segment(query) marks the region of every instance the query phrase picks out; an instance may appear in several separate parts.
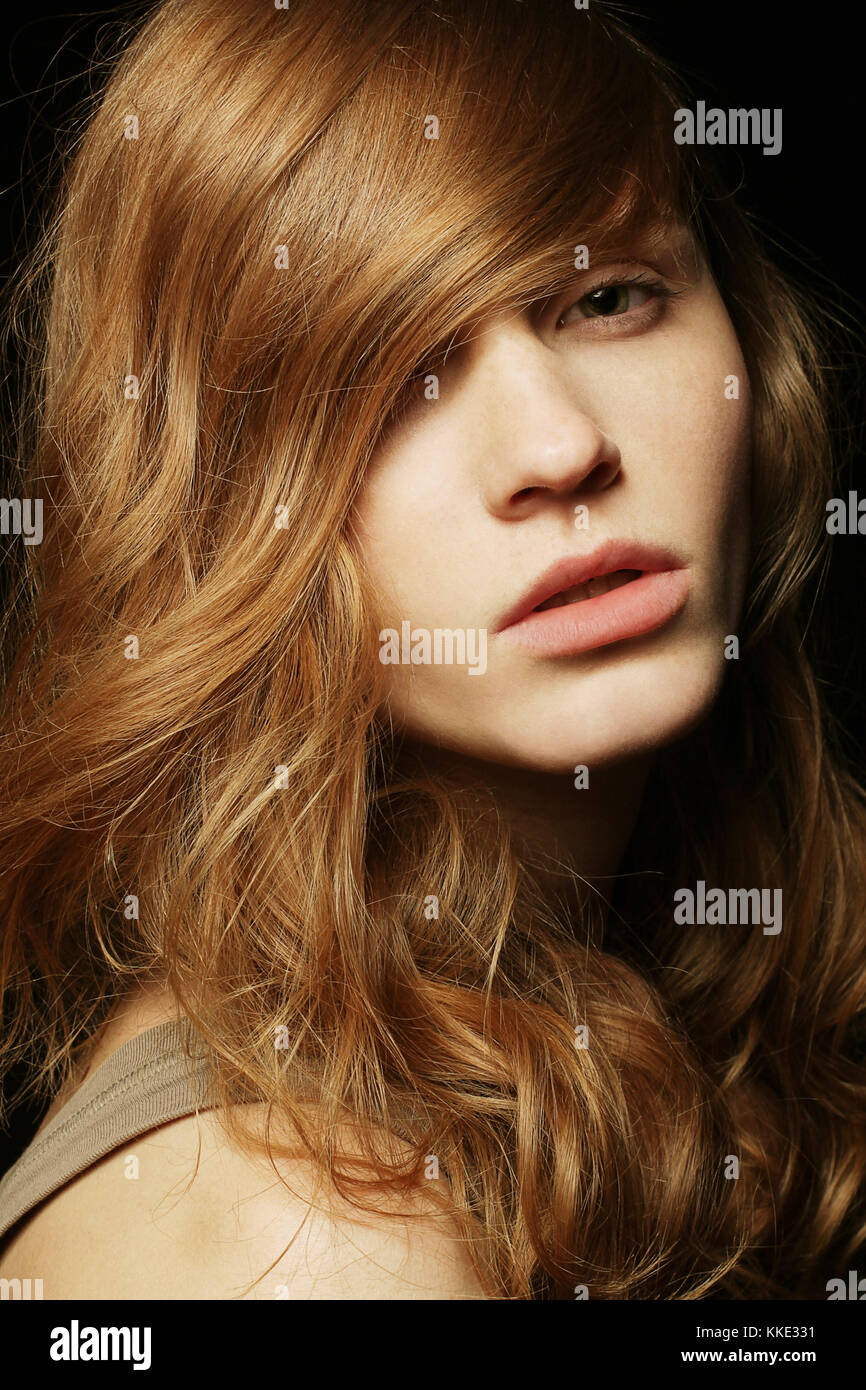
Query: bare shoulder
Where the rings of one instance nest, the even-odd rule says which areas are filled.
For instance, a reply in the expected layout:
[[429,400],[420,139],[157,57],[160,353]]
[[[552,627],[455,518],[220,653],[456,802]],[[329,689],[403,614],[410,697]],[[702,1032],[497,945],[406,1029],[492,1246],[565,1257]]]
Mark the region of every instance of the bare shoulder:
[[252,1157],[229,1141],[215,1113],[206,1112],[169,1122],[115,1150],[56,1193],[24,1222],[0,1258],[0,1278],[42,1278],[45,1298],[265,1299],[481,1299],[486,1298],[452,1217],[434,1191],[447,1195],[447,1183],[431,1183],[403,1198],[388,1197],[389,1209],[365,1213],[318,1189],[310,1164],[299,1160],[277,1160],[277,1174],[266,1158]]

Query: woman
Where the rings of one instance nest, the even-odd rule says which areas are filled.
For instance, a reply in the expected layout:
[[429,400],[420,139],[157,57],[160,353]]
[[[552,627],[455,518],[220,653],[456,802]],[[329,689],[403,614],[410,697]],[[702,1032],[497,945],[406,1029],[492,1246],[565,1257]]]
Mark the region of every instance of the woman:
[[[588,1298],[820,1297],[864,1242],[864,802],[828,746],[818,687],[801,645],[832,487],[820,320],[806,298],[781,279],[698,149],[674,141],[679,84],[603,5],[532,12],[514,0],[263,5],[167,0],[125,48],[75,150],[37,269],[50,277],[40,411],[21,495],[46,498],[45,540],[27,551],[11,645],[3,776],[4,1063],[31,1058],[35,1085],[55,1100],[34,1154],[0,1186],[3,1277],[45,1271],[46,1296]],[[114,1124],[70,1157],[88,1116],[103,1112]],[[150,1068],[159,1073],[159,1102],[139,1104]]]

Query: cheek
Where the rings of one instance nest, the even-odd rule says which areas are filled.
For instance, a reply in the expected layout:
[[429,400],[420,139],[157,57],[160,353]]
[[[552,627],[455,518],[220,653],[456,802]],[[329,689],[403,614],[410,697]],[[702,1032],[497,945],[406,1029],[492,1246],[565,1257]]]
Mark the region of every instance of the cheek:
[[407,485],[408,468],[400,469],[401,459],[390,452],[384,457],[373,460],[351,515],[355,548],[367,575],[380,595],[385,606],[390,608],[400,597],[396,576],[406,573],[404,558],[413,531],[418,531],[411,490]]
[[629,511],[639,529],[678,548],[695,567],[694,612],[701,622],[732,631],[738,620],[745,590],[750,543],[749,490],[752,403],[747,369],[734,331],[721,302],[714,298],[674,331],[647,341],[647,354],[641,363],[630,363],[628,372],[606,374],[605,425],[621,448],[629,491]]
[[678,419],[677,437],[671,440],[671,460],[678,496],[673,502],[688,545],[699,566],[706,607],[731,629],[736,626],[744,597],[750,544],[749,479],[751,444],[751,394],[746,366],[726,316],[716,332],[693,341],[688,355],[693,368],[670,404]]
[[749,480],[751,449],[752,400],[746,365],[726,315],[717,334],[694,345],[694,379],[682,406],[688,427],[684,437],[685,448],[693,453],[691,499],[697,526],[703,523],[704,545],[720,559],[730,595],[740,594],[745,581],[749,546]]
[[706,333],[686,335],[674,354],[666,353],[653,377],[652,398],[655,402],[656,439],[660,456],[670,459],[683,483],[694,476],[723,490],[729,482],[736,488],[748,451],[751,402],[747,370],[734,335],[722,334],[720,340]]
[[727,531],[729,527],[745,528],[751,429],[751,395],[746,365],[726,312],[719,307],[696,315],[693,324],[672,335],[663,343],[656,339],[644,372],[630,373],[627,395],[620,390],[610,424],[626,461],[631,457],[635,465],[634,482],[657,517],[664,536],[672,525],[685,543],[690,536],[697,542]]
[[352,513],[355,546],[366,573],[380,595],[383,616],[390,621],[409,617],[432,625],[455,623],[455,605],[477,586],[475,551],[471,527],[477,522],[476,510],[479,504],[466,470],[467,419],[451,414],[439,403],[419,410],[413,423],[374,454]]
[[435,594],[440,587],[443,561],[442,544],[443,480],[438,477],[432,461],[419,447],[404,446],[374,460],[352,512],[353,545],[363,567],[380,599],[380,615],[389,621],[417,614],[425,596]]

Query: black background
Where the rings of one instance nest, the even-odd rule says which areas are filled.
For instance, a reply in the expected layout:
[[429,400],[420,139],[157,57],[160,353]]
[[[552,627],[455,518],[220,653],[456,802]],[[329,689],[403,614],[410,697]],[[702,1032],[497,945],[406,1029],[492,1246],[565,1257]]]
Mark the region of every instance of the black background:
[[[739,187],[739,197],[775,243],[777,260],[819,297],[842,301],[856,334],[837,366],[849,401],[861,400],[866,267],[860,209],[863,200],[862,103],[864,80],[859,6],[841,3],[802,7],[771,0],[732,5],[700,0],[618,7],[645,40],[678,66],[696,97],[721,106],[783,108],[783,147],[777,156],[764,156],[759,146],[720,151],[729,180]],[[104,58],[106,39],[119,17],[136,15],[149,6],[90,6],[84,11],[33,0],[25,17],[4,13],[0,43],[3,137],[0,146],[4,275],[13,274],[20,250],[33,239],[38,203],[57,150],[65,145],[72,107],[101,77],[87,74],[94,60]],[[866,536],[835,537],[826,597],[819,616],[822,660],[819,672],[831,709],[845,730],[845,748],[863,777],[866,724],[866,655],[860,601],[866,569]],[[0,1136],[0,1173],[28,1140],[39,1116],[20,1110],[9,1137]],[[866,495],[861,453],[849,449],[835,493],[844,497],[850,487]]]

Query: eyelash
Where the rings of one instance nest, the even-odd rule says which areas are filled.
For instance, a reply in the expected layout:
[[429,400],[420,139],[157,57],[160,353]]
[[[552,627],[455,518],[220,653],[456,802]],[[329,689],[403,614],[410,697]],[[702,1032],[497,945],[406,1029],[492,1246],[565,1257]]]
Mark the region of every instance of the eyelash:
[[[590,296],[608,288],[638,287],[652,291],[653,298],[657,300],[671,300],[680,296],[684,291],[672,288],[659,278],[643,272],[630,276],[624,276],[614,272],[603,276],[563,311],[557,318],[556,327],[567,327],[562,322],[566,314],[581,304]],[[608,316],[602,315],[592,315],[575,321],[579,322],[596,322],[609,323],[612,319],[625,318],[629,316],[628,310],[623,313]]]
[[[680,296],[685,291],[672,288],[659,278],[644,272],[627,277],[614,272],[602,276],[578,299],[561,312],[556,322],[556,328],[569,326],[561,323],[565,315],[591,295],[608,288],[636,287],[651,290],[654,300],[672,300]],[[428,373],[436,368],[431,361],[415,371],[402,387],[392,414],[395,420],[403,415],[413,394]],[[628,318],[629,311],[608,317],[600,315],[578,320],[580,322],[610,323],[611,319]]]

